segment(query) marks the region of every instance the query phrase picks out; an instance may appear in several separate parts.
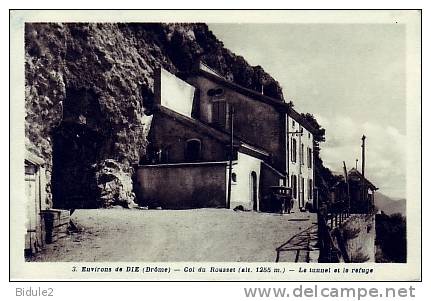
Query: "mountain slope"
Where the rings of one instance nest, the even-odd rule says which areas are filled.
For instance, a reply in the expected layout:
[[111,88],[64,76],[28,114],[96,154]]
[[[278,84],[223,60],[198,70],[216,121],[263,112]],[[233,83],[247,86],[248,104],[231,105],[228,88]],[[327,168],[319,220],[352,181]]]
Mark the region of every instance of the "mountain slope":
[[397,213],[401,213],[404,216],[406,216],[406,199],[393,199],[379,192],[375,192],[375,205],[378,209],[382,210],[385,214],[389,215]]

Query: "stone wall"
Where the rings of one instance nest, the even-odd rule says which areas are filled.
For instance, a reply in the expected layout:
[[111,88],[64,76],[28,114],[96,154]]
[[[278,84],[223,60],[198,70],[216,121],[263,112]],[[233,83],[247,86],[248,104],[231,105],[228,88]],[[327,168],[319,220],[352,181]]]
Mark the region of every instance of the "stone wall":
[[371,214],[353,214],[348,220],[339,227],[332,231],[333,241],[335,242],[336,246],[341,252],[341,260],[347,262],[353,262],[357,263],[364,262],[375,262],[375,239],[376,235],[375,224],[375,215]]
[[193,163],[165,164],[141,166],[137,167],[136,182],[139,205],[151,208],[160,207],[164,209],[178,209],[201,208],[205,207],[222,208],[226,208],[226,193],[227,183],[226,176],[227,162],[220,162],[218,163]]

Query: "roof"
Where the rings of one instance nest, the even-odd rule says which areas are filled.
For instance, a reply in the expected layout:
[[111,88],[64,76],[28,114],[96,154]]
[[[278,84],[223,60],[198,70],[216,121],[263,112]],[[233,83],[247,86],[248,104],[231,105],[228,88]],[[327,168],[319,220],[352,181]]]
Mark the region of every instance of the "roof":
[[[210,72],[201,68],[203,67],[201,65],[195,72],[195,75],[200,75],[216,83],[227,87],[239,93],[259,101],[263,102],[272,106],[278,109],[282,112],[286,112],[289,116],[299,123],[306,129],[314,135],[318,130],[310,124],[304,117],[293,108],[292,104],[284,102],[284,100],[280,99],[273,98],[262,94],[258,92],[244,87],[226,79],[219,75],[214,72]],[[205,67],[207,65],[201,64]]]
[[[361,174],[356,168],[352,168],[348,173],[348,176],[347,174],[349,181],[355,180],[354,179],[354,177],[357,177],[359,181],[360,180],[364,179],[367,185],[371,187],[372,190],[378,190],[378,187],[377,187]],[[345,180],[344,180],[337,182],[334,186],[334,187],[340,184],[345,183]],[[343,176],[344,179],[344,174],[340,173],[338,174]],[[334,174],[336,174],[335,172]]]
[[42,158],[36,155],[28,150],[25,150],[25,160],[26,160],[33,164],[38,165],[43,165],[45,164],[45,160]]
[[280,171],[276,168],[266,162],[262,162],[262,165],[266,166],[268,168],[277,174],[282,178],[286,176],[286,172]]
[[359,177],[360,180],[364,179],[367,185],[371,186],[371,189],[376,190],[378,190],[379,189],[366,178],[362,175],[363,174],[356,169],[357,168],[352,168],[348,173],[349,180],[353,180],[351,179],[356,176]]
[[[159,106],[157,112],[169,117],[193,129],[202,134],[210,137],[219,141],[223,143],[230,144],[231,137],[228,133],[224,132],[202,122],[196,119],[188,117],[162,106]],[[246,143],[242,141],[236,137],[234,137],[233,142],[235,147],[239,148],[239,150],[243,152],[254,156],[267,158],[271,155],[266,151],[256,146]]]

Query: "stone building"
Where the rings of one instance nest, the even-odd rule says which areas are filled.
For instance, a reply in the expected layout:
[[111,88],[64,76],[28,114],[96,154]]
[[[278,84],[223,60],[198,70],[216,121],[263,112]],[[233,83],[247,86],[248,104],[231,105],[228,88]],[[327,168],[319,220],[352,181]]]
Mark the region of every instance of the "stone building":
[[[293,109],[292,105],[238,85],[224,78],[200,62],[192,74],[181,79],[162,69],[157,74],[155,80],[155,103],[151,105],[153,117],[149,138],[150,144],[146,157],[142,159],[137,169],[136,179],[138,200],[142,205],[159,206],[166,208],[223,207],[235,208],[240,205],[247,209],[261,211],[271,211],[274,207],[269,198],[270,186],[284,185],[292,188],[295,209],[304,209],[307,202],[315,206],[314,189],[313,135],[315,130],[301,115]],[[231,180],[229,182],[229,159],[231,155],[233,162]],[[229,187],[231,191],[231,199],[228,205]]]

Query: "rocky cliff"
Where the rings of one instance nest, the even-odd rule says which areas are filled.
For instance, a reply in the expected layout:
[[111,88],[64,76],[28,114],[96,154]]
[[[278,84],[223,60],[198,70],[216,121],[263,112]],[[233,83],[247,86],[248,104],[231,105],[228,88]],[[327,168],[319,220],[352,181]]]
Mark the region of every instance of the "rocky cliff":
[[25,29],[25,74],[26,86],[25,97],[26,115],[25,122],[26,148],[46,160],[48,202],[55,207],[71,208],[88,207],[104,207],[114,205],[133,206],[134,195],[132,189],[133,165],[145,154],[147,133],[151,124],[151,117],[145,114],[145,104],[153,99],[153,71],[160,66],[174,73],[189,73],[195,61],[200,59],[227,78],[243,86],[260,91],[262,86],[265,94],[280,99],[284,98],[279,84],[259,66],[252,67],[241,57],[224,48],[223,43],[217,39],[205,24],[114,24],[80,23],[54,24],[27,23]]

